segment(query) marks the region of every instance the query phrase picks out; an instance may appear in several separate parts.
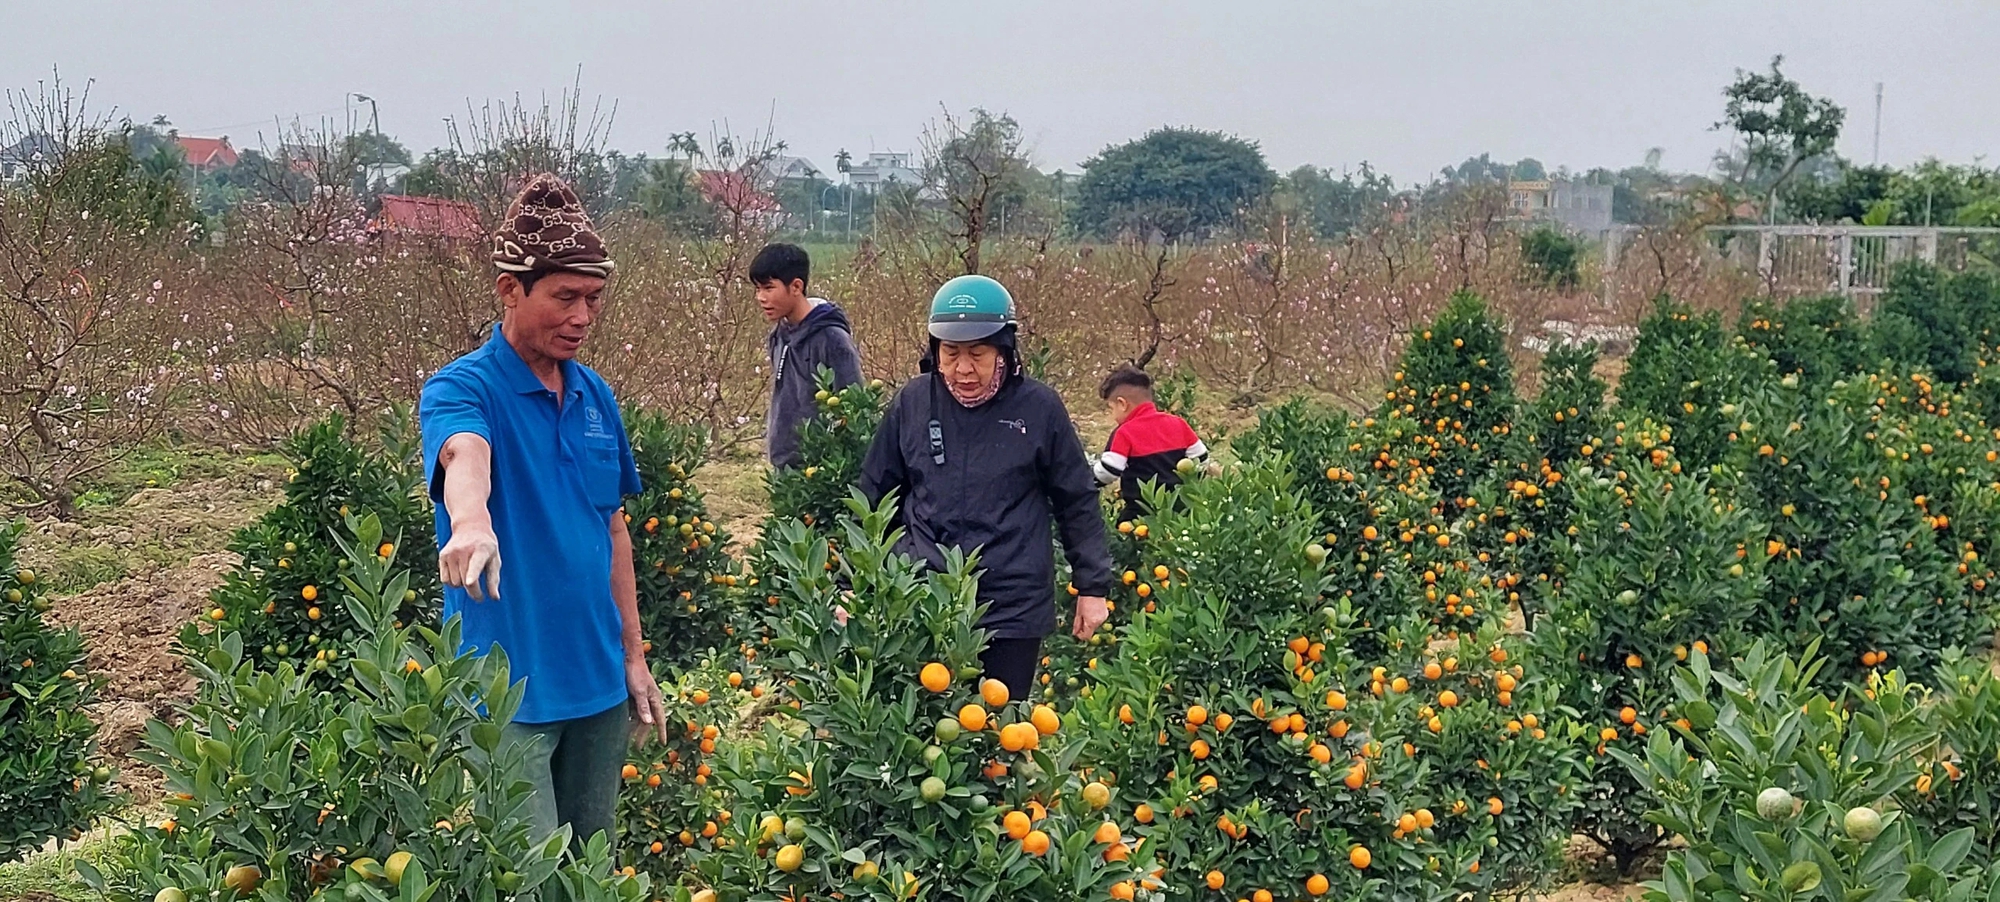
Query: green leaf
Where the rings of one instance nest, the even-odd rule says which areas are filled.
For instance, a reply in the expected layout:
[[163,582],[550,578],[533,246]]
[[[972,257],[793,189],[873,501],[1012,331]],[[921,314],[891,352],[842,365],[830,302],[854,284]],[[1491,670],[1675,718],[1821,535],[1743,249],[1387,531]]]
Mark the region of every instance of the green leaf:
[[1975,837],[1975,830],[1971,827],[1966,827],[1944,836],[1933,846],[1926,862],[1940,873],[1951,873],[1971,848]]

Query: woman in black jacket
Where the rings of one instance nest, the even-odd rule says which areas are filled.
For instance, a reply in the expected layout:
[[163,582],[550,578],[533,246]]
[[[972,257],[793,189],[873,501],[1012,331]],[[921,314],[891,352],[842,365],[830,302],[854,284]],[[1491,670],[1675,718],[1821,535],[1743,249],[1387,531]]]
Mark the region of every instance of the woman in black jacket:
[[963,276],[947,282],[934,297],[929,325],[930,349],[920,376],[906,385],[891,403],[864,461],[861,488],[873,504],[895,492],[905,533],[898,550],[941,568],[944,547],[980,553],[980,599],[990,605],[979,626],[987,631],[989,643],[982,660],[987,676],[1007,684],[1013,699],[1028,697],[1044,640],[1056,628],[1052,521],[1067,554],[1077,595],[1073,634],[1087,640],[1105,620],[1112,572],[1096,482],[1088,458],[1060,396],[1050,387],[1020,372],[1013,299],[1001,284],[985,276]]

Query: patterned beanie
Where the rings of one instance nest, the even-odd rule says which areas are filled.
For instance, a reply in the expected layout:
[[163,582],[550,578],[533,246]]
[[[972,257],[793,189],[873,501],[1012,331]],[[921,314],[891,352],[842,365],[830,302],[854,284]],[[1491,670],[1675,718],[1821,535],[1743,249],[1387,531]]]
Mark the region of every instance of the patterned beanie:
[[615,267],[574,190],[555,175],[546,173],[534,177],[510,206],[502,226],[493,237],[492,261],[505,272],[570,271],[607,279]]

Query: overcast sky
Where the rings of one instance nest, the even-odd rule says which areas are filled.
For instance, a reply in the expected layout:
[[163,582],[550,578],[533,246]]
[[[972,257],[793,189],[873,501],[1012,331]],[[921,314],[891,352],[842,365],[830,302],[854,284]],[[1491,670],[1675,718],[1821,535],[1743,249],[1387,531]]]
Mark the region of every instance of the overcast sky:
[[1898,165],[1931,156],[1962,163],[2000,149],[2000,2],[1985,0],[1849,0],[1781,3],[1750,0],[1398,2],[998,0],[911,3],[604,0],[586,4],[355,0],[222,3],[200,0],[12,0],[4,5],[0,86],[31,87],[58,67],[67,82],[93,80],[92,105],[144,120],[163,113],[187,134],[227,134],[240,147],[256,147],[276,116],[341,117],[348,91],[376,97],[382,128],[418,152],[444,142],[443,119],[487,98],[553,95],[580,77],[585,97],[617,101],[610,146],[658,154],[670,133],[726,124],[740,134],[774,121],[779,137],[829,171],[835,150],[912,149],[923,123],[945,108],[1008,111],[1024,126],[1039,166],[1072,170],[1100,148],[1166,124],[1221,130],[1260,142],[1274,167],[1375,165],[1405,183],[1481,152],[1577,168],[1633,166],[1658,145],[1668,169],[1699,170],[1727,137],[1711,130],[1734,68],[1759,68],[1782,52],[1788,74],[1849,109],[1839,152],[1864,163],[1871,157],[1875,83],[1885,83],[1880,159]]

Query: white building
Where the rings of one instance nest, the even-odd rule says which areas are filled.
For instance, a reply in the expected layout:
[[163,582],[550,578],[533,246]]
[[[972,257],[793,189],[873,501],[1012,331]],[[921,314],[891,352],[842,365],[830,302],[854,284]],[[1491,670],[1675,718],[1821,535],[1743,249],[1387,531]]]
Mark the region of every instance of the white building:
[[924,181],[921,173],[914,168],[912,153],[871,152],[865,160],[851,165],[848,175],[851,184],[858,189],[872,193],[889,184],[897,184],[921,187]]
[[768,181],[775,182],[794,180],[803,181],[824,178],[823,173],[810,161],[802,157],[778,155],[774,157],[765,164],[764,171],[765,177]]

